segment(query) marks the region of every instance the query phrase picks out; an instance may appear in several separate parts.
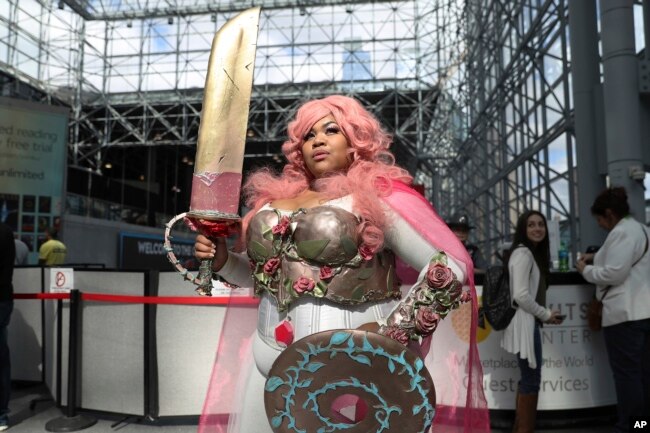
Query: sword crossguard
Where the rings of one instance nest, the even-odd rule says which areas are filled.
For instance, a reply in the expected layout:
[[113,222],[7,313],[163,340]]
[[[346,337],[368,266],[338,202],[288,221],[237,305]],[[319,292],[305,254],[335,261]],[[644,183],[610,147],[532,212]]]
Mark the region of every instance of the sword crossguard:
[[171,244],[171,229],[179,220],[183,220],[189,228],[202,234],[211,239],[222,237],[226,237],[240,232],[240,227],[239,220],[228,219],[224,220],[209,220],[190,215],[186,212],[178,215],[171,219],[166,225],[164,247],[167,253],[168,259],[174,267],[185,279],[198,286],[195,291],[200,295],[205,296],[212,296],[212,270],[213,258],[201,259],[199,267],[198,274],[196,277],[192,274],[179,262],[174,253]]

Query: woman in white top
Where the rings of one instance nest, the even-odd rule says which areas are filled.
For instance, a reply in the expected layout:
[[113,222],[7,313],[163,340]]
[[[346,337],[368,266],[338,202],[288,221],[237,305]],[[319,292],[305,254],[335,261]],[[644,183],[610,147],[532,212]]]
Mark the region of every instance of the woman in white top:
[[513,432],[534,432],[538,396],[541,380],[541,367],[542,361],[540,327],[542,323],[560,324],[559,312],[545,307],[545,300],[548,283],[550,251],[546,219],[540,212],[530,210],[519,216],[512,245],[507,258],[512,303],[517,310],[511,322],[502,335],[501,346],[507,351],[517,355],[521,376],[518,386],[515,421]]
[[632,416],[648,415],[650,411],[650,362],[649,356],[650,344],[650,256],[648,250],[648,229],[629,215],[630,210],[624,188],[618,187],[605,190],[594,201],[591,210],[599,225],[609,233],[604,243],[595,255],[588,254],[583,256],[576,266],[586,280],[597,285],[597,297],[603,301],[602,326],[611,368],[613,373],[617,396],[618,421],[615,427],[616,432],[628,431],[628,423]]

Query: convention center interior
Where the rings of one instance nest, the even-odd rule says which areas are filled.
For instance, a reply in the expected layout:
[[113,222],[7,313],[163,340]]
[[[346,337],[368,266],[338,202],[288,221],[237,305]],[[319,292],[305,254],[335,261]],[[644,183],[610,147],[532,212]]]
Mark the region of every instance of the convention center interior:
[[650,58],[650,0],[0,0],[0,250],[0,426],[0,432],[50,432],[349,433],[551,433],[650,431]]

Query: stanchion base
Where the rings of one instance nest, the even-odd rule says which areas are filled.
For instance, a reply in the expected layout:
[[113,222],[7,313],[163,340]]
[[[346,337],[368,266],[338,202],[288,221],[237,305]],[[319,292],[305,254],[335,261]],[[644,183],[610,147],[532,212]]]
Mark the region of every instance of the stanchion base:
[[77,416],[71,417],[64,416],[48,421],[45,426],[45,430],[52,432],[71,432],[85,429],[97,423],[97,419],[86,415],[78,414]]

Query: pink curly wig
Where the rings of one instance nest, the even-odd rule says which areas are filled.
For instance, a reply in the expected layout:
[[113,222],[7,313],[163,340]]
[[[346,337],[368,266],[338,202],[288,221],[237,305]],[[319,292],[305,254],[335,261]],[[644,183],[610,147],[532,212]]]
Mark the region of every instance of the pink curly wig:
[[[354,211],[361,217],[362,222],[358,229],[363,243],[374,252],[383,246],[383,230],[386,225],[385,216],[380,197],[387,196],[392,192],[392,181],[396,180],[408,184],[412,183],[412,178],[407,171],[395,165],[394,155],[388,150],[393,138],[383,129],[375,117],[353,98],[339,95],[334,95],[324,98],[306,102],[297,110],[294,120],[288,124],[288,140],[282,145],[282,150],[288,161],[281,175],[276,175],[267,169],[261,169],[252,174],[244,185],[244,191],[247,205],[253,209],[244,218],[243,223],[244,233],[250,219],[263,205],[278,199],[294,198],[307,189],[311,188],[322,193],[327,200],[348,195],[352,195]],[[316,122],[331,114],[348,140],[352,162],[347,171],[316,179],[307,169],[301,151],[305,136]]]

